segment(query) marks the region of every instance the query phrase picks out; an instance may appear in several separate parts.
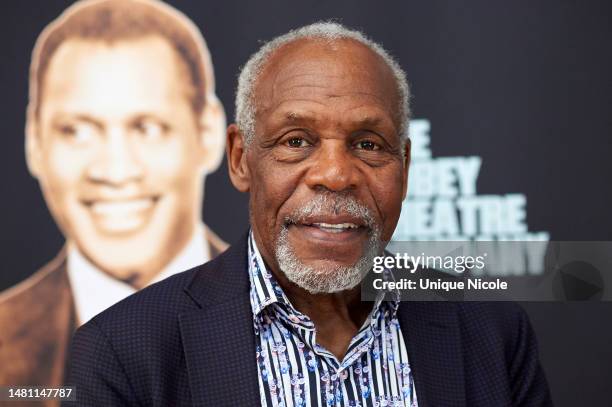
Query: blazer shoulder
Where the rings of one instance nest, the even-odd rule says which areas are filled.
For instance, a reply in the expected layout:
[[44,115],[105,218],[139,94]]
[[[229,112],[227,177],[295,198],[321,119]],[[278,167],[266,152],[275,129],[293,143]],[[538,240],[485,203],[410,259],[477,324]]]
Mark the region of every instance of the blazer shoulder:
[[[186,315],[198,315],[213,299],[214,295],[228,285],[223,283],[232,273],[228,271],[233,262],[237,262],[239,248],[230,249],[213,260],[151,285],[130,296],[107,309],[79,328],[73,338],[68,382],[84,389],[84,403],[106,394],[109,402],[104,404],[116,404],[112,397],[119,392],[139,400],[142,405],[152,405],[151,398],[160,392],[160,379],[172,378],[172,386],[185,382],[186,367],[181,330],[181,318]],[[236,298],[234,284],[229,284],[229,288],[223,296],[224,300]],[[237,269],[243,269],[245,265],[239,265]],[[174,404],[162,401],[163,405]]]
[[209,275],[215,274],[223,255],[208,262],[172,276],[144,288],[113,305],[96,316],[91,320],[103,331],[119,329],[123,332],[127,331],[124,327],[138,326],[158,329],[162,325],[174,322],[180,313],[199,307],[198,303],[188,294],[187,289],[193,281]]
[[[179,314],[198,308],[182,290],[194,275],[203,265],[175,275],[147,287],[111,306],[78,328],[72,339],[68,373],[70,383],[79,383],[83,376],[105,374],[104,372],[118,372],[129,377],[149,377],[147,372],[156,371],[156,366],[170,366],[180,352]],[[111,362],[113,369],[107,369],[106,363]]]
[[475,301],[465,301],[456,303],[460,319],[463,324],[477,328],[486,328],[504,331],[514,331],[517,325],[529,319],[521,306],[515,302],[505,301],[491,301],[487,302]]
[[204,267],[204,264],[169,277],[159,282],[152,284],[129,296],[108,308],[93,318],[92,321],[103,330],[107,327],[114,325],[122,325],[131,320],[137,320],[141,322],[149,320],[163,320],[163,316],[169,314],[179,311],[188,306],[188,297],[184,294],[183,289],[193,277],[198,270]]
[[63,366],[70,338],[75,328],[75,314],[71,289],[65,266],[65,256],[63,250],[52,261],[22,282],[0,294],[0,358],[0,383],[57,385],[62,383]]
[[523,346],[536,347],[535,334],[531,326],[528,316],[521,306],[513,302],[499,301],[497,302],[467,302],[457,303],[458,317],[463,338],[473,345],[475,349],[480,348],[496,349],[504,353],[507,360],[511,360]]
[[[536,336],[525,311],[518,304],[511,302],[465,302],[458,304],[458,311],[462,340],[465,346],[467,370],[478,376],[481,382],[484,378],[496,378],[497,382],[502,382],[502,377],[507,377],[509,391],[512,398],[512,405],[531,406],[553,406],[545,375],[540,363]],[[493,366],[503,366],[503,372]]]
[[63,288],[69,286],[66,268],[66,252],[64,248],[50,261],[24,280],[0,293],[0,306],[3,304],[28,303],[37,302],[51,294],[58,291],[58,288]]

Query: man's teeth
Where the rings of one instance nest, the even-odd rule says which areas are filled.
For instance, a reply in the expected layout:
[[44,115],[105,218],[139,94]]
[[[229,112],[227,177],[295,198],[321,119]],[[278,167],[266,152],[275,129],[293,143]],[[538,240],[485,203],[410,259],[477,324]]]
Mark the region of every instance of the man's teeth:
[[97,202],[92,205],[93,212],[100,215],[115,215],[132,213],[148,209],[153,203],[151,199],[134,199],[134,200],[107,202]]
[[357,229],[358,225],[351,223],[342,223],[336,224],[324,223],[320,222],[322,223],[314,223],[311,225],[325,230],[333,233],[337,233],[350,229]]

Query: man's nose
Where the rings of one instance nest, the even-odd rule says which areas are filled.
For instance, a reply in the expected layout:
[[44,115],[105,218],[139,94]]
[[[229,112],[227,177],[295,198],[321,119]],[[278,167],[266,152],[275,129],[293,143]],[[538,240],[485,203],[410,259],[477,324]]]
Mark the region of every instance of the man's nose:
[[105,143],[97,155],[97,158],[89,168],[88,175],[92,181],[110,184],[118,186],[134,181],[138,180],[143,176],[144,170],[139,160],[138,155],[129,139],[127,131],[119,127],[108,128]]
[[326,140],[321,142],[313,158],[314,162],[306,174],[305,181],[308,186],[313,189],[324,188],[330,191],[340,192],[355,189],[359,183],[360,175],[359,169],[355,165],[355,159],[344,140]]

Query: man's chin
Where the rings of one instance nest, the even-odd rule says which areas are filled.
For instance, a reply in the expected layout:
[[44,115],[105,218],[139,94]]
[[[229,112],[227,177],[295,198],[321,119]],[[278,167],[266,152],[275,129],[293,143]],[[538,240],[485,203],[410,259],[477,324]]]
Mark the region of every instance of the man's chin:
[[150,268],[155,262],[151,259],[146,259],[140,258],[136,259],[123,257],[124,258],[115,259],[118,261],[109,261],[101,256],[94,255],[92,256],[87,256],[88,260],[99,269],[115,279],[128,282],[139,278],[137,277],[151,271]]
[[[352,269],[360,266],[359,261],[362,258],[360,257],[355,261],[349,262],[345,262],[339,261],[332,259],[321,259],[310,261],[307,260],[303,261],[300,260],[299,263],[305,268],[311,270],[318,275],[323,276],[333,275],[337,270]],[[297,257],[299,258],[299,254]]]
[[313,294],[328,294],[340,292],[353,289],[359,285],[366,274],[358,265],[352,267],[342,266],[314,269],[304,265],[300,267],[285,267],[281,269],[285,275],[292,283]]
[[165,262],[165,259],[169,257],[165,252],[164,248],[160,248],[159,242],[154,241],[136,236],[132,236],[131,238],[125,237],[121,239],[98,236],[96,239],[88,239],[82,244],[76,244],[82,254],[97,268],[114,278],[124,281],[131,281],[137,276],[154,273],[158,272]]
[[279,246],[276,251],[277,261],[281,270],[288,280],[300,287],[313,294],[330,293],[334,293],[349,290],[359,285],[367,273],[371,266],[371,261],[368,256],[359,256],[356,260],[348,261],[339,261],[336,259],[329,259],[321,258],[313,260],[302,259],[300,255],[292,251],[290,247],[286,246]]

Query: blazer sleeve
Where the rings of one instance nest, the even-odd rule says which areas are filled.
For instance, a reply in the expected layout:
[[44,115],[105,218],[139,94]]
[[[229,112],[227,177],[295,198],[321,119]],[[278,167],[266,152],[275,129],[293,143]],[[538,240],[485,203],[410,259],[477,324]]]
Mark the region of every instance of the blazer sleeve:
[[553,406],[547,381],[543,370],[539,360],[536,337],[527,315],[522,308],[517,307],[519,310],[517,334],[509,368],[509,372],[512,388],[512,392],[513,406],[522,407],[532,407]]
[[93,319],[78,329],[73,338],[71,353],[68,368],[68,378],[65,384],[75,387],[76,403],[70,401],[64,405],[68,406],[133,406],[138,405],[133,389],[126,375],[123,367],[118,359],[110,341]]

